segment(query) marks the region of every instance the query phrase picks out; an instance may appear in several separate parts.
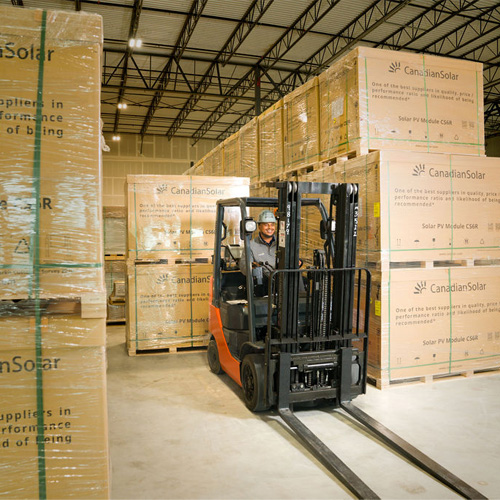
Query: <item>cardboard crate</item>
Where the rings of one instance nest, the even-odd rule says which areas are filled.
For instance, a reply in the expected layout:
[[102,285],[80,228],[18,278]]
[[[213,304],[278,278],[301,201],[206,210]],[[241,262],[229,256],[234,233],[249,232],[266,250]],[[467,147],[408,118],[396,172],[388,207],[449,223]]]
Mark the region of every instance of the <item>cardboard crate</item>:
[[168,265],[156,264],[136,265],[129,262],[128,269],[127,334],[127,345],[131,353],[144,350],[163,349],[170,347],[190,347],[196,345],[207,345],[209,336],[208,327],[208,303],[210,287],[210,278],[213,273],[213,266],[209,264],[178,264]]
[[[38,325],[34,316],[9,316],[0,318],[0,398],[1,402],[0,469],[7,472],[0,482],[0,497],[13,498],[108,498],[110,493],[109,460],[107,425],[105,319],[83,319],[74,315],[41,316]],[[41,344],[39,372],[37,368],[37,344]]]
[[224,141],[223,145],[224,165],[224,176],[230,176],[237,177],[241,175],[240,162],[240,135],[238,131]]
[[284,164],[285,172],[294,170],[303,165],[310,164],[318,161],[319,157],[319,103],[318,80],[316,77],[283,98],[284,128]]
[[125,260],[117,260],[109,261],[109,260],[105,262],[105,274],[106,288],[107,298],[111,295],[114,289],[114,285],[116,281],[126,281],[127,268]]
[[319,76],[320,108],[320,159],[328,159],[353,151],[363,155],[371,150],[393,149],[460,154],[484,155],[483,84],[482,63],[420,54],[359,47],[344,57]]
[[396,269],[386,272],[373,272],[370,314],[368,361],[368,375],[377,380],[392,381],[416,377],[451,374],[500,367],[500,267],[485,266],[481,267],[430,269]]
[[[0,298],[24,298],[38,294],[43,297],[78,296],[83,293],[103,288],[103,268],[100,135],[100,83],[102,36],[102,17],[92,14],[21,9],[1,6],[0,11],[0,41],[12,51],[13,57],[0,57],[0,235]],[[45,48],[45,58],[39,56],[42,42]],[[41,102],[37,102],[37,92],[41,95]],[[38,79],[43,70],[43,80]]]
[[259,148],[259,179],[262,181],[281,176],[284,172],[283,125],[283,101],[280,100],[258,116],[258,122],[259,138],[258,142]]
[[[148,176],[129,176],[127,178],[128,204],[128,254],[130,259],[173,259],[177,257],[196,258],[210,258],[213,253],[216,209],[216,201],[220,199],[249,196],[249,179],[232,177]],[[230,228],[230,236],[235,237],[239,235],[239,223],[238,209],[233,209],[235,214],[234,221],[235,226]]]
[[240,129],[239,133],[240,155],[240,170],[239,175],[250,178],[250,183],[253,184],[259,181],[259,164],[260,164],[258,143],[259,137],[258,131],[259,124],[258,117],[254,118]]
[[390,262],[429,261],[463,259],[498,259],[500,255],[500,222],[498,217],[500,201],[500,159],[494,158],[394,151],[380,151],[358,158],[339,163],[334,169],[336,182],[354,182],[360,185],[360,207],[358,223],[358,264],[369,262]]
[[213,149],[204,157],[203,168],[203,175],[208,176],[224,176],[224,148],[223,143],[221,143]]

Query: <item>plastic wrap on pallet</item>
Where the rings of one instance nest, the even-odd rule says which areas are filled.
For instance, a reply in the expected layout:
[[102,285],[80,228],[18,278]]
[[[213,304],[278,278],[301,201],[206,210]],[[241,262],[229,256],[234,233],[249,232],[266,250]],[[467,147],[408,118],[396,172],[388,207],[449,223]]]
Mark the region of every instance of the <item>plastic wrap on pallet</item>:
[[208,176],[223,176],[224,174],[223,161],[224,163],[224,147],[222,142],[204,157],[204,164],[203,175]]
[[103,214],[104,218],[103,222],[104,232],[104,251],[105,255],[125,255],[126,251],[126,207],[122,206],[115,207],[103,207]]
[[284,128],[284,132],[283,136],[284,144],[284,159],[285,171],[292,171],[303,165],[310,164],[318,161],[319,157],[319,104],[318,81],[317,76],[283,98]]
[[259,181],[259,172],[258,125],[259,123],[257,118],[254,118],[241,128],[239,132],[240,156],[240,171],[239,175],[249,177],[252,185],[253,184]]
[[242,173],[241,174],[240,161],[240,135],[238,131],[224,141],[223,145],[224,167],[224,176],[233,176],[237,177],[241,175],[247,175]]
[[320,102],[320,159],[327,159],[352,151],[362,154],[378,149],[397,149],[458,154],[484,155],[484,138],[482,64],[475,62],[420,54],[359,47],[344,57],[319,76]]
[[136,265],[132,263],[128,265],[127,339],[129,353],[133,354],[140,351],[173,347],[190,347],[207,345],[209,337],[208,322],[208,302],[210,287],[210,278],[213,273],[213,266],[209,264],[175,264],[171,265],[155,264]]
[[265,111],[258,117],[259,141],[259,177],[262,182],[271,178],[281,176],[284,172],[283,128],[283,101],[280,100]]
[[82,319],[79,315],[53,313],[52,306],[61,311],[61,304],[41,305],[38,309],[42,316],[31,315],[17,303],[17,310],[0,317],[0,401],[0,449],[0,496],[11,499],[40,498],[109,498],[109,455],[107,433],[105,319]]
[[107,260],[105,263],[105,275],[107,298],[111,295],[114,289],[115,281],[126,281],[126,262],[123,260]]
[[[213,253],[216,206],[216,201],[220,199],[249,196],[249,178],[235,177],[145,176],[129,176],[127,178],[128,202],[128,259],[146,259],[150,260],[173,259],[180,257],[189,259],[202,258],[210,258]],[[238,209],[232,208],[235,214],[233,228],[230,224],[228,230],[232,237],[239,238]]]
[[500,267],[494,266],[422,269],[395,269],[385,272],[372,272],[372,281],[368,359],[368,375],[378,381],[382,387],[389,382],[416,377],[439,376],[496,368],[500,367]]
[[21,9],[2,6],[0,10],[0,38],[5,46],[4,55],[0,59],[0,299],[11,298],[77,296],[89,291],[103,288],[103,267],[100,140],[100,83],[102,36],[102,17],[90,14]]
[[335,167],[337,182],[354,182],[360,185],[360,206],[358,224],[358,265],[369,263],[401,263],[415,261],[471,260],[495,260],[500,258],[500,225],[498,221],[498,208],[500,201],[500,159],[470,156],[392,151],[380,151],[340,163]]

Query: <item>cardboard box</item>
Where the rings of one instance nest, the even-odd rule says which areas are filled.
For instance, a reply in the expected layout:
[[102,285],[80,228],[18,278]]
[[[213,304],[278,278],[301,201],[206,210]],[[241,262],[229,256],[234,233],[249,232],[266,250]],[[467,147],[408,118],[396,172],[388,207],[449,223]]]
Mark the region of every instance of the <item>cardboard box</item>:
[[[128,202],[128,254],[130,259],[148,259],[157,260],[181,257],[190,259],[201,258],[210,258],[213,253],[215,224],[216,200],[237,197],[249,196],[249,179],[232,177],[148,176],[128,176],[127,178]],[[240,221],[235,208],[235,224]]]
[[127,336],[127,344],[130,351],[135,351],[173,347],[189,347],[208,344],[209,335],[208,328],[208,302],[210,287],[210,279],[213,273],[213,266],[209,264],[182,264],[166,265],[156,264],[136,265],[130,264],[128,268]]
[[500,200],[500,158],[390,151],[380,151],[338,164],[335,175],[336,182],[359,182],[361,204],[358,222],[358,264],[369,262],[394,262],[478,259],[500,259],[500,220],[498,215]]
[[115,260],[111,261],[107,260],[105,263],[105,272],[107,298],[111,295],[114,289],[114,285],[115,281],[126,281],[126,275],[127,271],[126,262],[123,260]]
[[208,176],[224,176],[224,147],[222,142],[204,157],[204,162],[203,175]]
[[284,142],[283,135],[283,101],[280,100],[258,116],[259,138],[259,177],[261,181],[280,176],[284,173],[284,153],[283,146]]
[[302,165],[313,163],[318,161],[319,157],[319,103],[318,80],[316,77],[283,98],[284,128],[284,157],[285,171],[291,171]]
[[[0,399],[2,403],[0,411],[0,469],[7,472],[0,483],[0,496],[12,498],[109,498],[109,458],[107,430],[105,320],[84,320],[76,316],[56,315],[41,317],[38,329],[34,317],[4,317],[0,319]],[[36,351],[37,337],[41,343],[40,372],[36,370],[37,358]]]
[[103,207],[103,214],[104,218],[103,222],[104,226],[104,249],[105,255],[125,255],[126,251],[126,238],[127,232],[126,227],[126,207]]
[[224,162],[224,176],[232,176],[237,177],[245,174],[241,174],[240,170],[240,136],[238,131],[224,141],[223,146]]
[[500,367],[500,267],[485,266],[432,269],[396,269],[381,273],[373,273],[371,300],[368,360],[368,375],[378,380],[391,381],[415,377],[443,375]]
[[371,150],[393,149],[460,154],[484,155],[483,85],[482,64],[474,62],[413,53],[358,47],[340,60],[319,76],[320,100],[320,159],[328,159],[353,151],[364,154]]
[[250,178],[251,185],[259,181],[259,150],[258,143],[259,139],[258,130],[259,122],[257,117],[254,118],[240,129],[239,133],[240,153],[240,170],[239,175]]
[[[3,49],[0,65],[0,233],[0,299],[11,298],[77,296],[83,293],[103,288],[103,269],[100,136],[100,82],[102,39],[102,17],[92,14],[21,9],[1,6],[0,11],[0,45]],[[39,56],[42,40],[45,48],[45,58]],[[38,78],[43,70],[43,81]],[[41,102],[36,101],[39,93]]]

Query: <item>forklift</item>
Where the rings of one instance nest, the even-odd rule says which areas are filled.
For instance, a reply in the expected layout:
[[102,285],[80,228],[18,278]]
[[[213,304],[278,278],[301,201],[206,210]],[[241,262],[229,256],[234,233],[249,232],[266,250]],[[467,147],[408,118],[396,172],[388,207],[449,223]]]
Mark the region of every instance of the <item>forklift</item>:
[[[242,388],[245,404],[254,413],[276,408],[279,415],[316,457],[358,498],[380,498],[323,443],[294,413],[294,407],[322,405],[344,411],[372,432],[376,437],[439,481],[467,499],[487,498],[355,406],[351,400],[366,392],[369,312],[371,276],[367,268],[356,268],[356,250],[359,191],[358,184],[283,181],[267,184],[269,188],[277,190],[277,198],[250,197],[221,200],[217,202],[214,252],[209,305],[210,338],[207,353],[210,370],[216,374],[226,373]],[[276,238],[276,263],[253,262],[250,242],[258,226],[250,212],[257,210],[273,210],[277,219]],[[301,237],[306,235],[309,244],[311,233],[321,238],[321,248],[308,249],[306,244],[301,245]],[[310,227],[300,227],[305,220],[320,222],[313,233]]]

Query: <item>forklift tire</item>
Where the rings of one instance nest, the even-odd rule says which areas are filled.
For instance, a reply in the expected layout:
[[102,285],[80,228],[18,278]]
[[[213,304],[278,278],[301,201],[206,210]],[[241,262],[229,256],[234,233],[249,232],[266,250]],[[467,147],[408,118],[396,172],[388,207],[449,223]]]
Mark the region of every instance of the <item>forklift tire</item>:
[[207,349],[207,355],[209,367],[211,371],[215,374],[219,375],[223,373],[220,363],[219,355],[216,341],[212,338],[209,342]]
[[265,411],[269,408],[264,399],[264,382],[263,361],[262,356],[255,354],[249,354],[244,357],[241,368],[241,381],[243,389],[245,405],[253,412]]

